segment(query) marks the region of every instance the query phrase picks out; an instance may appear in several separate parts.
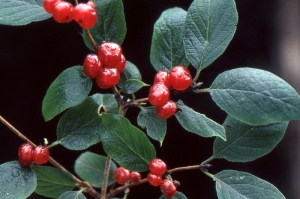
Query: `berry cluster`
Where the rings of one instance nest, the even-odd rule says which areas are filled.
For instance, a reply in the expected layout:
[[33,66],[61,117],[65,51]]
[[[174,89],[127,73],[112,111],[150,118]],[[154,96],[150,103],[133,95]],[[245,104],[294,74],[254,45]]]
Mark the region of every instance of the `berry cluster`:
[[156,158],[155,158],[151,160],[149,164],[149,169],[150,171],[147,176],[147,179],[150,184],[154,186],[160,186],[160,188],[162,192],[166,198],[172,198],[176,193],[176,187],[173,182],[168,179],[166,179],[162,180],[162,176],[165,172],[167,168],[167,166],[165,162],[160,159]]
[[53,15],[54,20],[60,23],[67,23],[73,20],[73,19],[83,28],[88,29],[92,27],[96,24],[97,18],[97,14],[95,8],[96,6],[94,2],[90,1],[86,3],[81,3],[77,4],[74,8],[71,3],[61,0],[44,0],[43,2],[43,6],[46,12]]
[[120,73],[124,70],[126,63],[126,59],[122,52],[122,48],[117,43],[111,42],[103,42],[98,48],[98,54],[88,54],[84,60],[83,67],[84,72],[86,76],[92,78],[96,78],[96,82],[99,87],[105,89],[110,88],[118,83],[120,79]]
[[122,167],[118,167],[115,171],[114,173],[114,177],[115,181],[119,184],[124,184],[128,181],[129,181],[133,184],[136,184],[140,182],[141,178],[141,176],[139,172],[134,171],[130,172],[130,171]]
[[50,154],[50,153],[47,147],[43,145],[40,145],[35,148],[31,145],[28,143],[24,143],[19,147],[18,152],[18,159],[21,166],[26,167],[31,166],[32,162],[39,165],[46,163],[48,161]]
[[182,66],[174,66],[170,72],[161,70],[162,71],[158,71],[154,78],[154,85],[150,89],[148,97],[149,103],[156,107],[156,112],[159,117],[164,118],[168,118],[172,116],[176,112],[177,108],[175,102],[169,99],[170,95],[170,91],[172,88],[179,91],[183,91],[187,89],[191,85],[192,81],[192,77],[190,73],[186,67]]

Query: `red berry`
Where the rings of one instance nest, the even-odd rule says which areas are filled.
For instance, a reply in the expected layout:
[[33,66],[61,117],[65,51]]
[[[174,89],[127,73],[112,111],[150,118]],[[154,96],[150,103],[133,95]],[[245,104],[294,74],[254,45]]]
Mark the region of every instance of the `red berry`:
[[61,0],[44,0],[43,3],[43,7],[46,12],[50,14],[52,14],[55,7],[57,3],[63,1]]
[[32,156],[33,146],[28,143],[24,143],[19,147],[18,152],[18,159],[21,166],[26,167],[30,166],[32,164],[33,160]]
[[120,79],[120,73],[116,70],[118,69],[112,68],[103,68],[100,73],[96,78],[96,82],[99,87],[103,89],[105,89],[110,88],[118,83]]
[[47,147],[43,145],[41,145],[37,146],[33,151],[32,154],[33,160],[36,164],[40,165],[46,163],[48,161],[50,154],[50,153]]
[[117,64],[113,67],[116,68],[119,72],[120,73],[123,71],[126,65],[126,59],[124,55],[122,53],[121,58],[121,59],[118,64]]
[[158,175],[161,175],[166,171],[167,167],[166,163],[160,159],[159,158],[155,158],[151,160],[149,164],[149,168],[151,173]]
[[160,185],[162,181],[162,177],[161,175],[157,175],[150,172],[149,172],[147,176],[147,179],[150,184],[154,186],[160,186]]
[[170,83],[176,91],[177,90],[181,91],[185,90],[191,85],[192,81],[192,77],[190,73],[186,67],[182,66],[176,66],[171,69],[169,79],[170,77]]
[[149,103],[153,105],[154,106],[160,106],[164,104],[168,101],[170,94],[169,90],[168,89],[165,85],[161,83],[156,83],[158,84],[155,84],[150,88],[148,98]]
[[162,83],[166,85],[169,90],[171,89],[171,85],[169,79],[169,73],[168,71],[160,70],[162,71],[158,71],[155,76],[154,79],[154,84],[162,82],[160,83]]
[[92,1],[88,1],[87,4],[88,5],[95,9],[96,8],[96,4]]
[[64,1],[60,2],[58,2],[55,6],[54,10],[53,11],[53,16],[54,20],[60,23],[67,23],[71,21],[72,21],[73,17],[72,15],[73,5],[68,2]]
[[122,167],[117,168],[114,172],[114,177],[115,181],[119,184],[124,184],[129,180],[130,176],[130,171]]
[[176,188],[172,181],[171,181],[167,179],[163,180],[160,186],[160,188],[162,192],[166,198],[172,198],[176,193]]
[[103,65],[107,66],[111,66],[111,67],[116,65],[120,62],[122,53],[122,48],[117,43],[111,42],[103,42],[98,48],[98,55],[103,64]]
[[161,118],[168,118],[175,114],[175,113],[177,109],[176,103],[174,101],[170,100],[168,100],[165,104],[161,106],[157,106],[156,109],[156,111],[157,115]]
[[136,184],[140,182],[141,178],[141,174],[138,172],[133,171],[133,172],[130,173],[130,182],[134,184]]
[[73,12],[73,17],[76,22],[83,28],[88,29],[92,27],[96,24],[97,18],[98,14],[97,16],[96,10],[89,5],[84,3],[80,3],[74,7]]
[[102,67],[102,65],[97,55],[95,54],[90,54],[85,57],[83,65],[84,73],[85,73],[87,77],[91,78],[95,78],[96,77],[100,74]]

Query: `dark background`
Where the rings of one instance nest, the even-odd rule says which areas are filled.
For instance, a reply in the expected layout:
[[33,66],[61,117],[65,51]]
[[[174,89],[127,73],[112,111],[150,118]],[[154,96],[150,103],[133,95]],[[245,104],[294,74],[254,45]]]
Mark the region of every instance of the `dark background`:
[[[36,144],[42,143],[45,136],[50,143],[56,140],[56,126],[59,120],[59,115],[49,122],[44,122],[41,112],[41,104],[46,91],[51,82],[65,69],[72,66],[82,64],[84,58],[90,51],[84,44],[81,38],[81,28],[74,22],[63,24],[58,24],[52,19],[20,27],[0,26],[0,114]],[[239,21],[235,36],[223,55],[202,72],[199,80],[204,82],[204,87],[208,87],[219,73],[232,68],[247,66],[268,70],[280,76],[279,70],[272,66],[276,36],[276,13],[279,5],[273,0],[238,0],[236,4],[239,15]],[[140,69],[144,82],[151,84],[155,73],[150,63],[149,54],[154,23],[165,9],[176,7],[180,7],[187,10],[192,0],[154,0],[150,1],[124,0],[125,15],[127,23],[127,35],[122,45],[124,55]],[[212,155],[213,138],[203,138],[184,131],[173,116],[168,122],[168,131],[162,147],[155,140],[153,143],[157,151],[157,156],[165,161],[169,168],[198,164],[207,159]],[[216,160],[212,162],[213,166],[209,171],[214,174],[224,169],[234,169],[251,173],[274,184],[287,198],[293,198],[291,188],[289,156],[287,147],[288,143],[286,136],[281,143],[268,155],[252,162],[246,163],[230,163],[224,160]],[[180,181],[181,185],[178,189],[191,199],[212,199],[217,198],[213,180],[204,175],[199,171],[185,171],[172,174],[173,179]],[[226,116],[212,101],[209,94],[196,95],[189,93],[177,97],[196,110],[222,124]],[[14,134],[4,125],[0,124],[0,163],[17,160],[17,149],[23,141]],[[59,145],[51,149],[51,155],[73,173],[73,163],[83,151],[70,151]],[[132,188],[129,198],[142,199],[158,198],[161,194],[159,188],[146,184]],[[127,115],[135,125],[138,109],[130,109]],[[86,150],[103,154],[101,145],[96,145]],[[145,88],[138,93],[137,97],[146,97],[149,89]],[[98,88],[94,86],[91,93],[99,92]],[[44,197],[33,194],[31,199]],[[195,72],[193,68],[189,66],[190,71]],[[148,172],[142,174],[144,178]]]

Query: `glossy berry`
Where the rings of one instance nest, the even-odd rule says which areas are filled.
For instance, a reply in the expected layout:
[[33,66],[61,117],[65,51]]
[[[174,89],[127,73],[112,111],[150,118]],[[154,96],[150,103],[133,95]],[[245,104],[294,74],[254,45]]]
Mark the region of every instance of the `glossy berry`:
[[157,106],[156,109],[156,114],[161,118],[168,118],[175,114],[175,113],[177,109],[176,103],[174,101],[170,100],[168,100],[165,104],[161,106]]
[[150,88],[148,98],[149,103],[154,106],[161,106],[167,102],[170,96],[170,94],[169,90],[165,85],[161,83],[156,83],[158,84],[155,84]]
[[122,51],[121,47],[117,43],[111,42],[103,42],[98,48],[98,55],[103,64],[103,65],[107,66],[111,66],[111,67],[116,65],[120,62],[122,53]]
[[88,5],[95,9],[96,8],[96,4],[92,1],[88,1],[87,4]]
[[176,66],[171,69],[169,79],[170,79],[170,83],[175,90],[177,90],[181,91],[185,90],[191,85],[192,81],[192,77],[189,71],[186,67],[182,66]]
[[133,172],[130,173],[130,182],[134,184],[136,184],[140,182],[141,178],[141,174],[138,172],[133,171]]
[[118,83],[120,79],[120,73],[116,70],[118,69],[112,68],[103,68],[100,73],[96,78],[96,82],[99,87],[103,89],[105,89],[110,88]]
[[26,167],[30,166],[31,165],[33,161],[32,154],[33,146],[28,143],[24,143],[19,147],[18,152],[18,159],[21,166]]
[[83,28],[88,29],[92,27],[96,24],[97,18],[98,14],[97,16],[96,10],[89,5],[84,3],[80,3],[74,7],[73,12],[73,17],[76,22]]
[[48,161],[50,154],[50,153],[47,147],[43,145],[40,145],[38,146],[33,150],[32,155],[33,160],[36,164],[40,165],[46,163]]
[[44,0],[43,3],[43,7],[46,12],[50,14],[52,14],[55,7],[57,3],[63,1],[61,0]]
[[54,20],[60,23],[67,23],[71,21],[72,21],[73,18],[72,13],[73,9],[73,5],[68,2],[64,1],[61,1],[56,4],[54,9],[53,12],[53,16]]
[[176,193],[176,188],[172,181],[171,181],[167,179],[163,180],[160,186],[160,188],[163,194],[166,198],[172,198]]
[[85,57],[83,65],[84,72],[88,78],[93,78],[97,77],[100,73],[102,69],[102,65],[97,55],[95,54],[90,54]]
[[130,178],[130,171],[122,167],[118,167],[114,172],[114,177],[115,181],[119,184],[125,184]]
[[167,167],[166,163],[160,159],[159,158],[155,158],[151,160],[149,164],[149,168],[150,172],[157,175],[161,175],[166,171]]
[[126,59],[124,55],[122,53],[120,61],[113,67],[116,68],[119,72],[120,73],[123,71],[126,65]]
[[171,85],[169,79],[169,73],[168,71],[160,70],[162,71],[158,71],[155,76],[154,79],[154,84],[158,83],[162,83],[166,85],[169,90],[171,89]]
[[161,175],[157,175],[150,172],[149,172],[147,176],[147,179],[150,184],[154,186],[160,186],[160,185],[162,181],[162,177]]

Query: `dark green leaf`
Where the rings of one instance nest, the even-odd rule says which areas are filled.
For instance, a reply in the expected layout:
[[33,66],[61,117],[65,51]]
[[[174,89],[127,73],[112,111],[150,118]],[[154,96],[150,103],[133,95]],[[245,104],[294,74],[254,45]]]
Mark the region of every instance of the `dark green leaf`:
[[42,6],[42,1],[44,0],[1,0],[0,7],[0,24],[5,25],[17,26],[29,24],[29,23],[34,22],[41,21],[47,19],[51,17],[44,9]]
[[7,162],[0,165],[0,194],[2,199],[22,199],[26,198],[35,190],[37,183],[36,177],[33,171],[29,168],[27,168],[21,167],[18,161],[10,161],[12,162]]
[[60,195],[58,199],[86,199],[86,198],[82,193],[81,191],[67,191]]
[[61,118],[58,124],[57,129],[57,136],[58,142],[68,149],[75,150],[82,150],[87,148],[101,141],[100,136],[101,126],[102,128],[101,118],[99,114],[99,110],[100,105],[102,106],[101,110],[108,111],[108,112],[117,113],[118,109],[118,105],[115,99],[113,94],[96,94],[91,97],[86,98],[84,102],[77,106],[72,108],[65,113]]
[[118,84],[119,87],[122,88],[125,82],[130,79],[136,79],[141,80],[142,78],[140,73],[138,69],[135,65],[128,61],[126,61],[126,65],[124,70],[121,74],[121,76],[120,80]]
[[176,196],[174,196],[171,198],[167,198],[163,195],[158,199],[187,199],[187,197],[182,193],[178,191],[177,191],[175,195]]
[[245,123],[252,125],[262,125],[279,122],[300,119],[300,97],[297,93],[288,83],[271,73],[263,70],[251,68],[239,68],[227,71],[226,71],[219,75],[212,84],[209,90],[212,98],[220,108],[224,110],[233,117]]
[[[74,169],[78,176],[84,180],[89,182],[93,187],[100,188],[102,187],[103,175],[105,168],[106,157],[90,152],[83,152],[77,159],[74,166]],[[108,185],[111,185],[114,181],[114,171],[115,171],[117,167],[113,161],[111,161],[109,176],[108,181]]]
[[156,107],[152,106],[153,107],[140,107],[141,109],[137,119],[138,125],[142,127],[142,128],[146,128],[148,136],[155,140],[159,141],[161,146],[166,134],[166,119],[163,119],[157,116],[156,111]]
[[133,94],[143,87],[148,85],[141,81],[137,79],[128,79],[130,80],[125,81],[120,91],[127,94]]
[[145,171],[149,169],[148,167],[150,160],[154,158],[156,155],[155,149],[145,134],[140,130],[134,126],[124,117],[119,115],[113,114],[103,114],[102,117],[103,126],[102,127],[101,138],[104,150],[107,154],[111,157],[120,165],[125,168],[129,170],[136,171]]
[[226,136],[224,127],[219,124],[208,118],[204,115],[197,112],[183,104],[183,102],[179,100],[177,103],[177,108],[182,110],[178,112],[175,115],[177,119],[182,126],[184,128],[188,131],[196,134],[203,137],[211,137],[215,136],[219,137],[224,140],[226,140]]
[[280,142],[283,137],[287,127],[288,122],[277,123],[264,126],[252,126],[241,122],[237,120],[230,116],[228,116],[225,121],[223,125],[226,129],[227,137],[227,141],[225,142],[217,137],[214,143],[214,158],[224,158],[229,161],[236,162],[245,162],[254,160],[267,154],[273,150],[276,145]]
[[42,107],[42,113],[44,117],[45,121],[49,121],[58,114],[65,110],[69,108],[77,105],[81,103],[88,95],[91,89],[92,83],[91,79],[85,76],[82,66],[74,66],[63,71],[53,82],[48,89],[46,94],[43,100]]
[[[126,33],[126,25],[123,6],[122,0],[95,0],[98,17],[97,23],[89,30],[94,39],[97,44],[101,44],[104,41],[112,41],[117,43],[121,45],[125,37]],[[84,30],[83,35],[85,44],[92,50],[94,50]]]
[[37,177],[37,186],[35,190],[35,192],[41,195],[52,198],[57,198],[63,193],[66,191],[72,190],[76,185],[74,180],[72,176],[69,172],[64,171],[60,169],[55,168],[46,166],[37,166],[35,165],[31,167],[35,173]]
[[220,172],[213,177],[216,182],[216,188],[217,194],[219,199],[285,199],[282,193],[273,185],[268,182],[257,177],[251,174],[244,172],[237,171],[231,170],[225,170]]
[[233,36],[236,30],[236,26],[238,22],[238,16],[236,8],[235,1],[233,0],[212,1],[210,0],[194,0],[187,12],[184,41],[185,47],[185,51],[188,59],[193,66],[199,71],[203,69],[209,65],[222,54],[227,47]]
[[170,70],[173,66],[181,65],[188,66],[189,62],[186,57],[183,45],[183,35],[186,16],[186,11],[180,8],[174,8],[166,10],[162,13],[160,17],[156,22],[154,26],[154,30],[152,38],[152,42],[150,54],[150,60],[152,64],[157,71],[162,70]]

